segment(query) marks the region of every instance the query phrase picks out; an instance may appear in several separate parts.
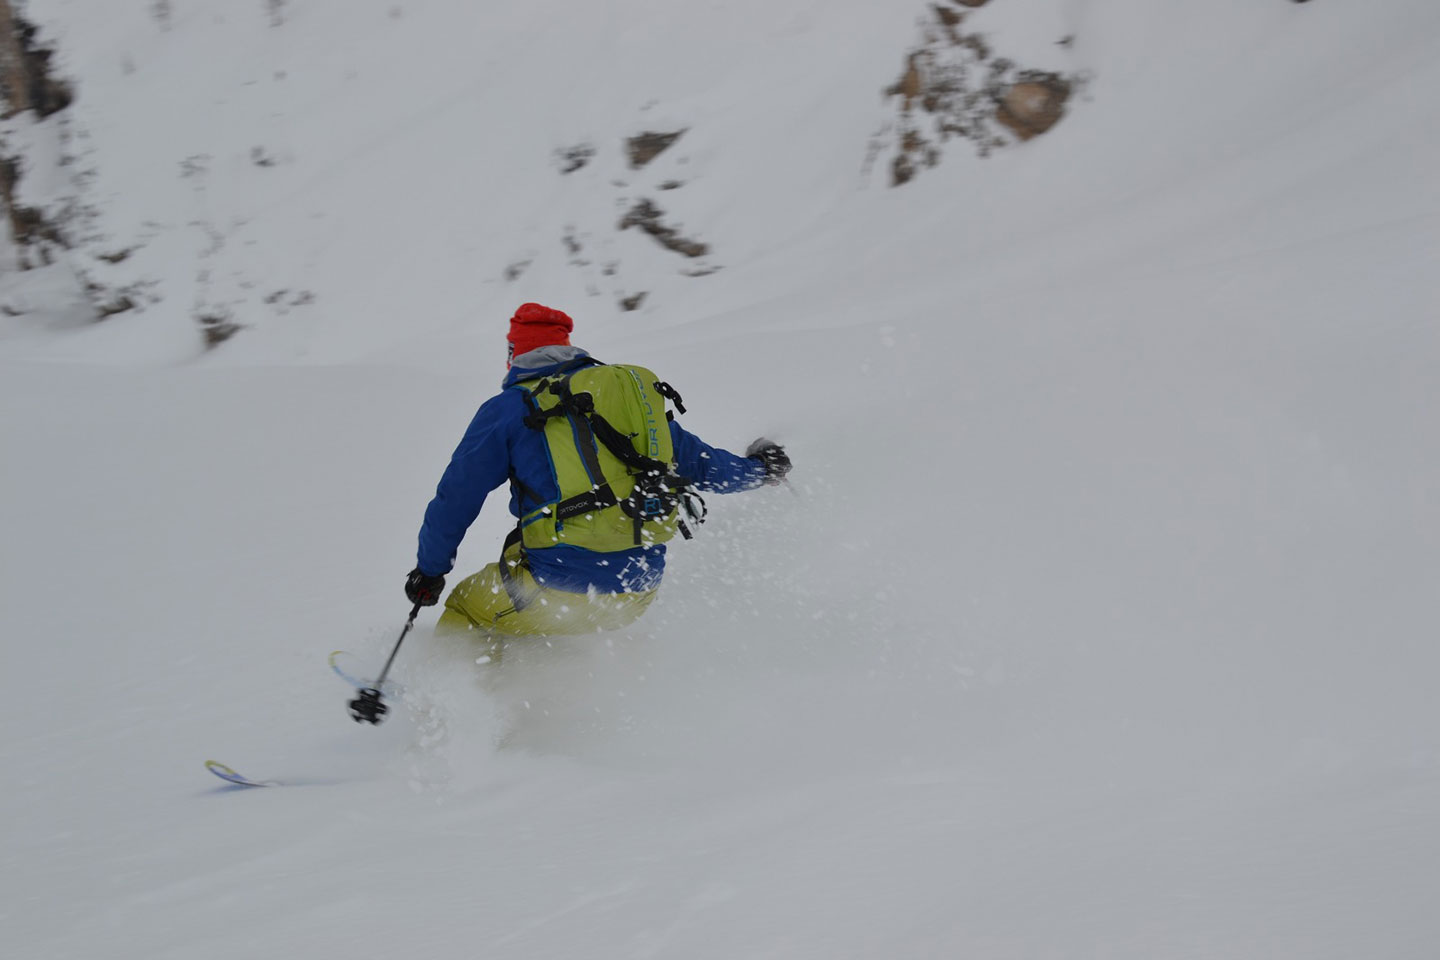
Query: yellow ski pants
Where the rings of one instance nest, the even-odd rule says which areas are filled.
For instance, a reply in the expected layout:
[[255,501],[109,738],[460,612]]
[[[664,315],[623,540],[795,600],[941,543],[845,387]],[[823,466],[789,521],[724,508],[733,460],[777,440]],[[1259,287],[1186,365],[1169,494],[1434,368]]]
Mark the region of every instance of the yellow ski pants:
[[616,594],[574,593],[547,588],[537,583],[527,568],[518,563],[518,549],[511,548],[502,560],[513,571],[511,589],[507,591],[499,563],[493,563],[457,584],[446,598],[444,611],[437,623],[437,632],[451,633],[478,629],[498,637],[538,637],[578,635],[626,627],[639,618],[654,599],[655,591]]

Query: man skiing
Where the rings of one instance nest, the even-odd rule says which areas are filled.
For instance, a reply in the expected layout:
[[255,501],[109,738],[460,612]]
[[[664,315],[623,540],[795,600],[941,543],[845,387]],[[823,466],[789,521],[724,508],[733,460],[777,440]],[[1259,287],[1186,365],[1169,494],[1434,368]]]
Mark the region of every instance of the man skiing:
[[480,406],[440,480],[420,530],[417,563],[406,579],[404,591],[413,604],[437,604],[459,545],[491,490],[510,482],[509,510],[519,521],[503,548],[501,559],[457,584],[447,598],[437,631],[480,630],[497,660],[504,637],[567,635],[622,628],[641,616],[654,598],[665,567],[665,541],[678,532],[690,536],[686,520],[704,517],[693,491],[734,492],[782,482],[792,466],[782,447],[762,438],[752,443],[744,457],[710,446],[666,418],[666,399],[684,413],[679,394],[642,367],[605,365],[570,344],[571,317],[534,302],[518,307],[508,333],[510,352],[502,391]]

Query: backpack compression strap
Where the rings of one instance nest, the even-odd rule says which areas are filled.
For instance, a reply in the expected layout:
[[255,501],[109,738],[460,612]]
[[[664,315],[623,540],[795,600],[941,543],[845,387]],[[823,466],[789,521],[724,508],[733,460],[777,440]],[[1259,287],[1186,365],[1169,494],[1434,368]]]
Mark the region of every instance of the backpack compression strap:
[[523,394],[531,413],[522,420],[527,427],[543,431],[550,418],[567,417],[577,436],[577,450],[592,481],[598,481],[591,489],[555,504],[555,518],[560,520],[618,504],[619,500],[605,477],[598,458],[598,450],[586,410],[593,414],[593,403],[588,395],[574,396],[569,389],[569,377],[549,382],[539,390],[547,390],[559,398],[559,404],[542,412],[530,392]]
[[[528,568],[528,561],[525,555],[523,544],[523,529],[518,524],[504,542],[498,568],[502,584],[515,612],[521,612],[529,606],[532,598],[527,596],[515,572],[515,568]],[[517,547],[513,560],[511,556],[511,547]]]

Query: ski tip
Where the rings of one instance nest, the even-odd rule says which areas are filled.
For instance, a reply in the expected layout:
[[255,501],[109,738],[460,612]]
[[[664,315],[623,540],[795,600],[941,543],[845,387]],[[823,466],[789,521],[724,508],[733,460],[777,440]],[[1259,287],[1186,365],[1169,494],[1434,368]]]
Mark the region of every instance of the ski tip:
[[219,778],[233,784],[242,786],[261,787],[279,785],[274,781],[257,781],[246,777],[224,764],[214,760],[206,760],[205,765],[206,769]]

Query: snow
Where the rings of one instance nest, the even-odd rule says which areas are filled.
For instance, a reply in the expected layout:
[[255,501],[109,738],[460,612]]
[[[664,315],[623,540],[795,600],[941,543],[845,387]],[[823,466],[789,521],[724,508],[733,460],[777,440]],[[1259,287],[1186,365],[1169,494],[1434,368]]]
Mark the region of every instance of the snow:
[[[1440,340],[1440,119],[1422,95],[1440,85],[1435,4],[991,2],[966,22],[1025,65],[1091,76],[1052,132],[982,160],[961,143],[900,190],[863,164],[925,6],[806,2],[461,5],[410,0],[285,3],[279,27],[261,3],[177,2],[167,30],[144,4],[33,0],[27,5],[80,93],[70,117],[7,121],[7,141],[78,159],[21,187],[61,198],[65,169],[85,168],[95,216],[80,262],[106,280],[147,279],[158,303],[82,326],[67,266],[1,277],[0,391],[0,592],[7,668],[2,916],[9,954],[32,957],[352,956],[357,950],[437,957],[1427,958],[1440,938],[1440,728],[1431,688],[1440,663],[1440,443],[1432,424]],[[396,660],[406,701],[381,728],[357,728],[324,657],[339,647],[378,670],[409,611],[400,590],[423,508],[464,424],[503,376],[505,318],[529,298],[568,309],[588,350],[655,368],[686,395],[688,428],[732,450],[763,434],[788,444],[795,486],[717,498],[696,541],[676,546],[660,600],[633,630],[510,649],[498,674],[419,624]],[[712,249],[710,276],[617,221],[642,196]],[[493,500],[461,548],[461,573],[492,560],[509,519]],[[684,137],[642,171],[627,168],[623,137],[685,127]],[[203,353],[193,313],[226,306],[245,330]],[[228,788],[201,767],[213,757],[252,777],[300,782],[280,789]],[[594,143],[592,164],[562,176],[555,150]],[[136,247],[119,265],[90,255]]]

